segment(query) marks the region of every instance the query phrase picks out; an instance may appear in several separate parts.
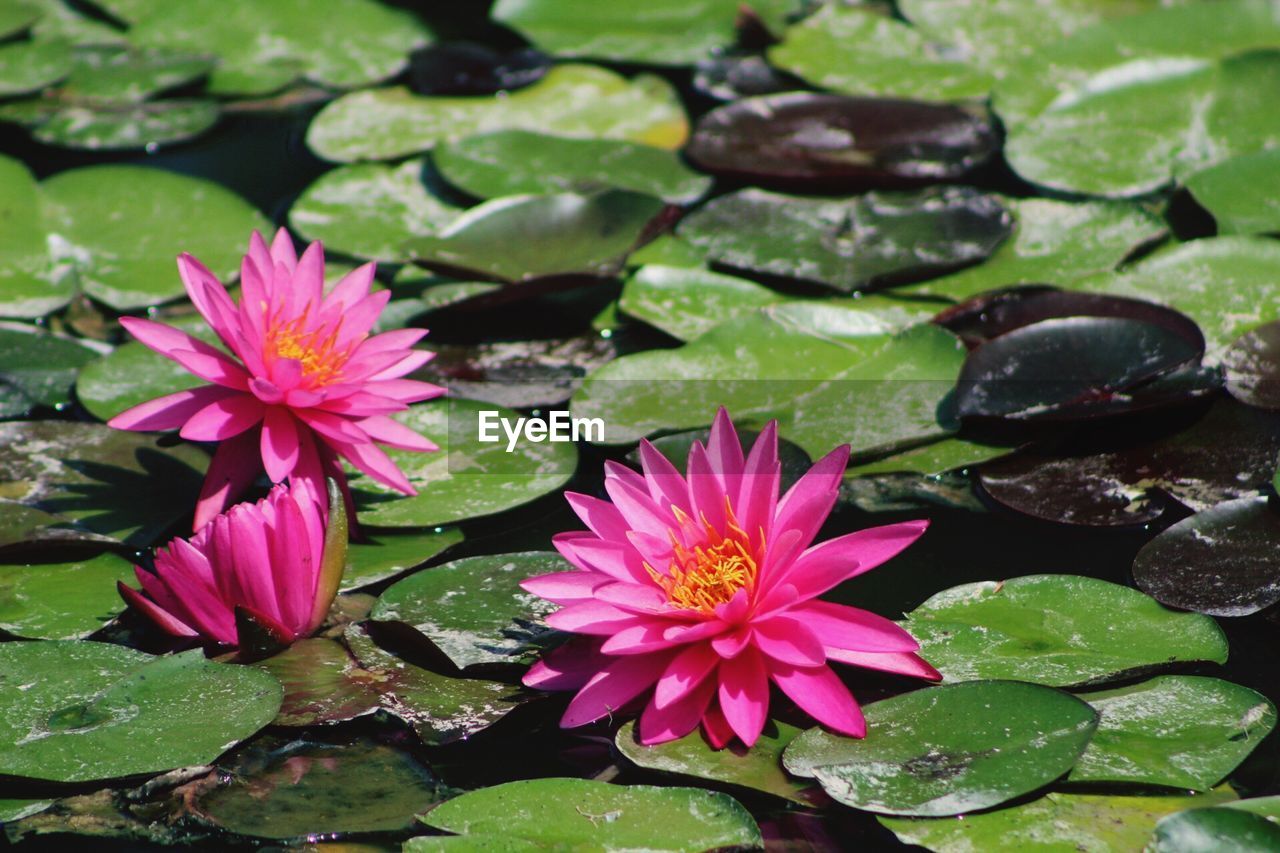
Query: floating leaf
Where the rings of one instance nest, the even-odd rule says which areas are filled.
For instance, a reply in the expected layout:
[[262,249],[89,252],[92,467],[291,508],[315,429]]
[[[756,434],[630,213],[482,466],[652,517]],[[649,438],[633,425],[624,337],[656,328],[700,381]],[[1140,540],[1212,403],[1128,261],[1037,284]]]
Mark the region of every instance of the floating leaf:
[[1198,203],[1214,216],[1219,234],[1280,233],[1280,171],[1280,150],[1272,149],[1230,158],[1186,177],[1185,184]]
[[[479,442],[481,410],[514,423],[520,416],[505,408],[459,399],[447,399],[416,405],[394,417],[439,445],[441,450],[431,453],[391,450],[389,454],[419,492],[411,498],[358,474],[351,479],[362,524],[374,527],[431,527],[498,512],[518,506],[560,488],[573,474],[577,463],[577,448],[570,442],[520,443],[521,453],[508,453],[505,441]],[[503,434],[496,420],[491,423],[496,435]]]
[[723,322],[752,313],[758,308],[787,301],[789,297],[747,279],[717,273],[705,269],[646,264],[638,269],[624,284],[618,307],[628,314],[642,320],[683,341],[690,341]]
[[736,268],[815,281],[847,293],[879,280],[917,277],[978,261],[988,256],[1011,231],[1009,215],[994,196],[968,188],[951,187],[899,193],[875,192],[847,199],[805,198],[749,189],[719,197],[695,211],[680,224],[679,235],[707,252],[709,259]]
[[35,92],[63,79],[72,71],[73,63],[71,47],[63,40],[33,40],[10,43],[0,46],[0,96],[5,97]]
[[0,800],[0,823],[10,823],[41,812],[53,805],[53,800],[27,799],[17,799],[5,798]]
[[218,121],[220,115],[218,103],[208,100],[166,99],[155,101],[83,105],[36,101],[17,102],[0,106],[0,119],[20,122],[29,126],[34,138],[48,144],[91,150],[107,150],[150,149],[196,137],[208,130]]
[[[200,488],[207,455],[191,446],[161,447],[152,436],[111,429],[103,425],[55,421],[0,423],[0,497],[51,514],[47,524],[95,539],[105,536],[138,547],[149,544],[191,509]],[[47,538],[43,532],[32,531],[35,538]],[[48,538],[59,538],[59,532],[52,531]],[[121,494],[129,494],[129,501],[120,500]]]
[[118,582],[137,587],[134,571],[130,562],[114,554],[103,553],[88,559],[56,563],[0,564],[0,630],[19,637],[38,639],[80,639],[90,635],[111,621],[125,606],[115,588]]
[[1265,497],[1248,497],[1224,502],[1176,523],[1147,543],[1135,558],[1133,569],[1135,583],[1150,595],[1169,606],[1220,616],[1239,617],[1255,613],[1280,601],[1280,567],[1275,558],[1280,545],[1280,514],[1270,508]]
[[712,180],[689,169],[675,153],[666,149],[614,139],[589,139],[554,136],[523,130],[502,130],[438,144],[431,159],[445,180],[472,196],[484,199],[510,195],[587,191],[613,187],[661,198],[673,204],[688,204],[700,198],[708,189]]
[[1226,661],[1228,644],[1220,628],[1207,616],[1171,611],[1136,590],[1088,577],[1069,575],[1033,575],[1000,582],[967,583],[936,594],[907,615],[905,626],[921,644],[921,655],[952,681],[980,678],[1008,678],[1055,686],[1096,684],[1181,661]]
[[0,418],[19,417],[38,406],[60,408],[68,405],[78,369],[98,356],[98,352],[73,339],[40,332],[30,327],[0,324]]
[[339,162],[372,159],[395,159],[430,149],[439,142],[500,130],[519,129],[579,138],[620,139],[669,149],[681,146],[687,134],[687,121],[674,89],[659,77],[644,74],[630,80],[608,70],[586,65],[569,64],[554,66],[541,81],[503,97],[419,97],[402,86],[346,94],[324,108],[308,128],[307,143],[320,157]]
[[349,544],[347,558],[348,565],[342,579],[341,590],[345,592],[372,585],[400,575],[435,557],[463,540],[463,534],[456,528],[449,527],[415,531],[398,532],[382,531]]
[[0,229],[0,317],[36,318],[66,305],[74,293],[73,281],[66,268],[53,269],[45,246],[46,236],[40,221],[40,189],[28,168],[18,160],[0,156],[0,218],[6,225]]
[[609,339],[596,335],[583,335],[576,338],[486,343],[467,345],[435,345],[436,356],[419,375],[448,388],[450,394],[516,408],[554,406],[569,399],[587,372],[606,363],[616,356],[616,347]]
[[628,722],[616,733],[615,744],[624,757],[642,768],[722,783],[763,792],[807,806],[820,805],[821,796],[814,788],[787,775],[781,767],[782,751],[803,731],[785,723],[771,720],[757,742],[749,750],[737,743],[723,749],[712,749],[699,729],[675,741],[649,746],[639,744],[634,722]]
[[364,740],[346,746],[297,740],[282,744],[270,741],[240,754],[220,779],[222,784],[196,799],[195,809],[215,825],[237,834],[271,839],[304,841],[332,834],[408,830],[417,815],[444,799],[448,793],[426,768],[410,756],[390,747]]
[[926,688],[870,704],[864,710],[868,727],[865,740],[833,735],[820,728],[811,729],[793,741],[784,754],[784,766],[794,774],[815,778],[832,798],[851,807],[886,814],[933,817],[959,814],[989,808],[1038,789],[1067,772],[1085,749],[1099,719],[1086,703],[1070,695],[1050,688],[1013,681],[975,681],[955,685]]
[[1223,367],[1225,372],[1227,390],[1237,399],[1250,405],[1271,409],[1280,409],[1280,323],[1272,322],[1246,333],[1232,343],[1223,355]]
[[280,707],[281,687],[270,675],[251,668],[212,663],[198,650],[158,658],[109,644],[69,641],[0,644],[0,683],[4,683],[5,709],[0,718],[0,774],[63,782],[76,782],[162,772],[171,768],[206,764],[271,721]]
[[1145,523],[1161,516],[1172,502],[1200,511],[1222,502],[1251,495],[1271,480],[1280,446],[1280,417],[1221,400],[1188,429],[1165,438],[1116,451],[1086,455],[1054,455],[1024,452],[984,467],[978,477],[984,494],[1015,511],[1058,523],[1094,526],[1127,526]]
[[[764,845],[759,830],[749,813],[735,800],[724,794],[695,788],[627,786],[574,778],[544,778],[507,783],[465,793],[442,804],[420,819],[429,826],[473,839],[478,843],[532,842],[543,846],[616,850],[681,851],[723,848],[758,848]],[[432,849],[436,841],[425,841],[423,849],[413,845],[409,850]]]
[[1073,782],[1113,782],[1158,785],[1208,791],[1244,760],[1275,726],[1276,710],[1264,696],[1250,689],[1214,678],[1175,675],[1158,677],[1134,686],[1081,695],[1100,715],[1099,727],[1068,779]]
[[41,17],[42,13],[38,7],[15,0],[10,0],[0,6],[0,38],[4,38],[27,29]]
[[[192,374],[179,364],[155,352],[138,341],[128,341],[107,354],[88,364],[80,372],[76,381],[76,395],[81,404],[95,417],[106,421],[129,408],[158,397],[206,384],[205,380]],[[221,346],[216,335],[201,316],[171,318],[166,323],[212,345]]]
[[1206,807],[1194,807],[1168,816],[1160,820],[1152,837],[1144,849],[1153,853],[1208,853],[1217,850],[1265,850],[1280,847],[1280,797],[1271,796],[1223,803]]
[[782,44],[769,48],[768,57],[773,64],[818,86],[854,95],[905,97],[921,100],[947,101],[984,98],[994,81],[988,73],[953,57],[906,24],[866,8],[825,5],[815,14],[787,29]]
[[290,224],[306,239],[323,241],[326,249],[357,257],[385,261],[405,261],[409,256],[403,246],[409,240],[434,234],[456,219],[461,209],[443,201],[423,184],[424,160],[414,159],[394,167],[380,164],[358,164],[340,167],[324,174],[304,191],[289,211]]
[[802,93],[743,99],[712,111],[699,120],[686,151],[691,160],[706,171],[763,185],[808,186],[825,193],[841,187],[892,186],[910,182],[955,180],[985,162],[997,148],[996,134],[988,119],[957,107],[916,102]]
[[1134,204],[1109,201],[1074,203],[1042,198],[1002,200],[1015,221],[1013,236],[995,249],[990,258],[979,264],[917,285],[904,292],[928,294],[962,301],[983,291],[1023,284],[1066,284],[1087,275],[1111,271],[1140,246],[1158,239],[1166,233],[1166,225],[1160,217]]
[[1187,808],[1224,803],[1235,798],[1235,794],[1225,787],[1202,795],[1135,796],[1052,792],[1028,803],[986,812],[965,815],[963,819],[939,819],[927,820],[883,817],[878,820],[904,843],[920,845],[938,853],[964,853],[968,851],[1012,848],[1028,850],[1074,851],[1087,850],[1091,853],[1129,853],[1142,849],[1158,819]]
[[184,85],[206,74],[215,67],[216,62],[205,56],[177,53],[165,50],[138,50],[115,46],[86,45],[75,48],[74,65],[70,75],[60,88],[59,97],[75,102],[141,102],[162,91]]
[[406,622],[427,637],[461,669],[480,664],[531,664],[535,653],[554,633],[541,620],[556,607],[520,589],[520,580],[565,569],[564,559],[552,552],[523,552],[519,553],[469,557],[424,570],[394,584],[383,593],[369,616],[374,620]]
[[879,474],[910,473],[933,476],[979,464],[1009,454],[1013,448],[985,444],[955,437],[948,437],[919,447],[893,454],[877,460],[849,466],[845,474],[846,480]]
[[264,94],[277,90],[302,77],[330,88],[353,88],[370,85],[398,74],[407,64],[407,53],[429,41],[430,34],[411,13],[366,0],[278,0],[264,6],[251,0],[192,0],[177,5],[160,0],[99,0],[99,5],[130,24],[129,37],[134,44],[216,55],[219,62],[209,81],[209,91],[222,95]]

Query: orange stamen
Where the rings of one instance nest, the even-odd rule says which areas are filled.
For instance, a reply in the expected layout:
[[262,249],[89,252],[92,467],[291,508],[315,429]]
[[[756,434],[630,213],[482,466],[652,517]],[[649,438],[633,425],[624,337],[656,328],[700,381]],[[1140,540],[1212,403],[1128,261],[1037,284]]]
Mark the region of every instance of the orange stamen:
[[[666,573],[659,572],[646,563],[645,567],[651,577],[666,593],[671,606],[682,609],[697,610],[711,615],[716,607],[729,601],[742,589],[754,591],[764,548],[763,542],[757,547],[753,547],[747,534],[739,525],[726,499],[726,529],[724,534],[717,530],[703,516],[702,524],[706,532],[706,541],[691,548],[684,546],[673,530],[669,532],[673,550],[673,557]],[[690,518],[676,509],[677,519],[682,522]]]

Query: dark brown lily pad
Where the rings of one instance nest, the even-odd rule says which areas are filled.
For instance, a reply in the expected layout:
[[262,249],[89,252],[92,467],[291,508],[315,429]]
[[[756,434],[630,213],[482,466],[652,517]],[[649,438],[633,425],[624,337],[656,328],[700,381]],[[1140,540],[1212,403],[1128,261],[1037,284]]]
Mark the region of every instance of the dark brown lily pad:
[[1251,497],[1228,501],[1176,523],[1152,540],[1138,553],[1133,566],[1134,579],[1140,588],[1166,605],[1217,616],[1245,616],[1274,605],[1280,598],[1280,514],[1269,506],[1266,497]]
[[1259,327],[1245,334],[1232,343],[1222,357],[1227,390],[1237,399],[1250,405],[1271,409],[1280,409],[1280,322],[1274,322]]
[[1110,527],[1143,524],[1160,517],[1172,501],[1199,512],[1226,501],[1256,495],[1272,478],[1280,448],[1280,415],[1260,411],[1223,399],[1190,428],[1160,440],[1120,450],[1084,455],[1056,455],[1045,452],[1023,452],[982,466],[978,481],[984,494],[996,502],[1022,514],[1063,524]]
[[744,99],[711,111],[698,122],[686,153],[696,165],[714,174],[750,179],[753,183],[825,191],[957,179],[988,160],[997,148],[997,136],[989,120],[956,106],[900,100],[850,97],[839,95],[795,92],[772,96]]
[[610,340],[595,334],[576,338],[511,342],[494,342],[464,345],[449,344],[433,346],[437,355],[417,377],[444,385],[452,396],[493,403],[513,408],[548,406],[564,402],[570,398],[586,374],[615,357],[618,348]]

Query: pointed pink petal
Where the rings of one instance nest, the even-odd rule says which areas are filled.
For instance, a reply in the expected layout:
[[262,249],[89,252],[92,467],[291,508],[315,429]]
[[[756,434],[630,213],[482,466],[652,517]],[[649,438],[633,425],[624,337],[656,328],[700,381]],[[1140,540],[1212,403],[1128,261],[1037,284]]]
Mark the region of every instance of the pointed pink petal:
[[718,410],[712,425],[706,448],[706,453],[712,472],[721,482],[723,493],[734,494],[738,489],[744,466],[744,459],[739,437],[726,409],[722,405]]
[[829,660],[875,670],[923,678],[936,681],[941,680],[942,676],[935,668],[918,655],[913,653],[881,653],[857,651],[828,647],[826,653]]
[[248,389],[249,375],[241,366],[222,353],[215,350],[211,352],[196,352],[185,349],[172,349],[166,355],[193,374],[208,381],[236,390],[244,391]]
[[665,708],[685,697],[699,684],[709,680],[708,677],[718,665],[720,658],[705,642],[690,645],[678,652],[666,669],[659,678],[655,686],[654,703],[658,708]]
[[557,604],[566,604],[591,599],[594,590],[610,582],[608,578],[595,573],[584,571],[565,571],[528,578],[520,582],[521,588],[530,593]]
[[690,733],[697,727],[715,694],[716,685],[714,680],[706,679],[691,692],[665,707],[659,707],[652,698],[641,716],[638,726],[642,744],[651,745],[677,739]]
[[274,593],[281,623],[295,634],[304,631],[310,618],[317,580],[321,553],[314,551],[302,509],[293,497],[276,500],[276,519],[269,540],[270,557],[274,578]]
[[391,290],[382,290],[371,293],[345,309],[342,314],[343,322],[335,341],[339,348],[348,347],[364,338],[377,320],[391,297]]
[[674,624],[668,627],[665,632],[665,638],[673,643],[681,644],[692,643],[713,638],[735,629],[732,626],[718,619],[710,619],[706,621],[689,624]]
[[191,637],[199,635],[196,631],[149,600],[136,590],[118,581],[117,586],[118,591],[127,604],[140,612],[168,634],[181,637]]
[[694,519],[700,523],[704,520],[717,530],[724,530],[726,524],[725,509],[727,493],[720,478],[714,472],[705,450],[700,443],[695,442],[690,449],[687,466],[687,478],[690,504],[693,510]]
[[644,475],[651,498],[661,507],[665,509],[673,505],[686,514],[691,514],[691,508],[688,501],[688,488],[684,478],[671,462],[646,439],[641,439],[639,447],[639,452]]
[[674,644],[664,639],[664,624],[651,621],[625,628],[615,633],[606,640],[601,647],[601,652],[611,655],[626,655],[645,654],[669,648]]
[[265,408],[254,396],[233,392],[231,396],[213,401],[191,417],[179,432],[182,437],[194,441],[221,441],[242,433],[262,420]]
[[356,444],[369,442],[371,439],[361,426],[351,419],[323,411],[302,409],[294,412],[295,416],[305,424],[322,436],[344,443]]
[[801,668],[780,664],[773,669],[771,674],[774,681],[800,708],[819,722],[839,733],[856,738],[864,737],[866,733],[866,724],[860,709],[849,690],[829,666]]
[[304,372],[301,360],[290,358],[276,358],[270,365],[268,373],[271,383],[282,393],[287,393],[295,389],[302,383]]
[[780,531],[792,528],[800,530],[805,544],[812,541],[813,537],[826,519],[837,497],[839,485],[846,467],[850,449],[845,445],[837,448],[817,462],[788,491],[778,503],[774,523],[774,530]]
[[598,640],[582,638],[572,638],[567,642],[543,655],[542,659],[528,671],[521,681],[528,687],[545,690],[576,690],[582,687],[612,659],[598,652]]
[[651,582],[637,553],[626,545],[597,538],[584,532],[567,532],[554,535],[551,542],[559,553],[573,565],[585,571],[600,573],[622,581],[645,583]]
[[798,620],[811,629],[824,646],[871,652],[913,652],[919,649],[919,644],[906,630],[896,623],[878,615],[861,609],[824,601],[811,601],[790,611],[788,615]]
[[367,383],[363,386],[366,393],[382,398],[387,398],[405,403],[413,403],[435,398],[445,394],[445,389],[437,385],[417,380],[405,379],[391,379]]
[[378,415],[359,420],[358,426],[374,440],[395,448],[416,451],[434,451],[439,449],[436,444],[420,434],[389,417]]
[[289,411],[281,407],[268,407],[265,411],[261,434],[260,448],[262,461],[269,479],[277,483],[287,478],[296,465],[299,457],[299,443],[297,422]]
[[344,312],[348,308],[367,296],[373,281],[377,265],[371,262],[360,266],[345,275],[335,286],[323,303],[323,309],[337,308]]
[[719,684],[719,703],[726,720],[737,736],[749,747],[754,745],[765,725],[769,700],[768,672],[758,653],[749,646],[742,654],[722,662],[718,670]]
[[560,722],[561,728],[570,728],[593,722],[618,710],[649,687],[669,662],[670,654],[617,657],[590,679],[572,700]]
[[605,480],[605,488],[617,510],[625,520],[626,528],[662,538],[667,535],[669,525],[661,510],[649,496],[646,489],[644,491],[617,478],[610,478]]
[[413,350],[403,356],[400,360],[385,368],[369,376],[366,381],[370,382],[387,381],[398,379],[416,371],[435,358],[436,352],[422,350]]
[[328,442],[358,469],[375,480],[410,496],[417,495],[416,490],[405,475],[384,451],[372,443],[358,444],[333,441]]
[[779,495],[781,466],[778,457],[777,420],[769,422],[754,443],[744,465],[744,474],[737,486],[737,492],[733,507],[741,525],[755,543],[762,532],[766,543],[772,539],[772,526]]
[[323,296],[324,274],[324,256],[322,244],[317,241],[307,246],[294,272],[294,285],[293,290],[295,297],[292,314],[296,316],[305,316],[311,320],[319,313]]
[[592,600],[566,606],[548,616],[545,621],[550,627],[569,632],[600,636],[609,636],[621,629],[645,622],[647,620],[608,604]]
[[159,431],[179,428],[193,415],[211,403],[241,393],[221,386],[201,386],[195,388],[166,395],[135,406],[111,418],[106,424],[117,429],[143,431]]
[[627,540],[627,532],[630,528],[616,507],[609,502],[584,494],[566,491],[563,496],[577,515],[588,527],[593,532],[602,539],[625,544]]
[[638,615],[664,615],[673,618],[697,618],[696,612],[689,610],[683,612],[669,607],[667,595],[655,586],[624,581],[603,585],[597,589],[593,598]]
[[754,625],[754,646],[771,659],[796,666],[821,666],[826,660],[823,644],[803,621],[787,616],[778,616]]
[[717,655],[724,659],[734,658],[740,655],[748,645],[752,637],[752,626],[742,626],[736,630],[719,635],[712,640],[710,645]]
[[785,573],[786,582],[796,585],[801,601],[818,596],[846,580],[878,566],[895,556],[919,538],[928,526],[928,520],[919,520],[865,529],[822,542],[803,552]]
[[214,275],[200,261],[184,251],[177,259],[179,274],[189,298],[197,310],[224,343],[233,349],[236,308],[226,290]]
[[249,487],[262,469],[260,458],[258,430],[250,430],[219,444],[209,465],[196,507],[193,529],[199,530]]
[[272,265],[282,265],[292,274],[297,265],[297,256],[292,240],[286,229],[282,227],[277,230],[273,239],[270,250],[271,261]]
[[218,349],[182,331],[153,321],[132,317],[122,317],[119,322],[136,339],[152,350],[181,364],[184,368],[209,381],[241,390],[247,389],[248,375],[243,368]]
[[[250,606],[257,612],[277,622],[282,618],[277,600],[266,527],[262,512],[253,504],[241,504],[228,512],[228,529],[232,544],[232,565],[237,577],[239,587],[246,596],[235,603]],[[274,566],[276,572],[285,573],[290,563]]]
[[259,400],[268,405],[277,405],[284,402],[284,392],[272,382],[264,378],[255,376],[249,381],[249,389]]

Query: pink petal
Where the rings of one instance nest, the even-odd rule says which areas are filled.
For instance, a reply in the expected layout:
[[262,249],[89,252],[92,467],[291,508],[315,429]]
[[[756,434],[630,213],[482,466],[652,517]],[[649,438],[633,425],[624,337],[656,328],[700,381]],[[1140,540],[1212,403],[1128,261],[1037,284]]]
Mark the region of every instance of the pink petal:
[[706,621],[689,624],[674,624],[665,629],[665,638],[673,643],[680,644],[692,643],[713,638],[734,629],[730,625],[718,619],[710,619]]
[[748,646],[752,637],[752,626],[742,626],[736,630],[721,634],[713,639],[710,644],[711,647],[720,658],[727,659],[734,658],[740,655]]
[[344,443],[367,443],[372,439],[360,425],[348,418],[323,411],[302,409],[295,412],[297,418],[320,435]]
[[439,397],[445,393],[445,389],[431,383],[408,379],[392,379],[366,383],[364,387],[369,393],[406,403],[418,402]]
[[713,749],[718,750],[723,749],[734,738],[734,733],[718,704],[713,702],[708,708],[702,720],[703,732]]
[[[232,544],[231,563],[245,597],[235,603],[248,605],[258,612],[278,622],[282,618],[277,600],[266,527],[262,514],[254,505],[243,504],[233,508],[229,513],[227,526]],[[275,566],[275,571],[283,572],[287,564]]]
[[357,444],[338,442],[330,442],[334,447],[357,468],[372,478],[407,495],[413,496],[418,493],[405,475],[385,452],[372,443]]
[[281,482],[290,474],[298,462],[299,448],[298,430],[296,420],[288,410],[281,407],[270,407],[265,410],[260,443],[261,457],[268,477],[274,482]]
[[774,521],[774,529],[779,531],[794,528],[801,531],[804,544],[810,542],[825,520],[836,499],[840,482],[846,467],[850,449],[847,445],[837,448],[817,462],[788,491],[779,502]]
[[236,308],[226,290],[214,275],[200,261],[184,251],[177,259],[178,270],[188,296],[198,311],[228,348],[234,349],[234,336]]
[[718,410],[712,425],[706,448],[706,453],[712,472],[719,480],[725,493],[732,494],[738,490],[740,478],[743,473],[744,461],[740,440],[726,409],[722,405]]
[[545,620],[550,627],[569,632],[601,636],[609,636],[622,629],[647,621],[615,606],[593,600],[568,605],[549,615]]
[[305,313],[312,320],[319,311],[323,297],[324,273],[324,256],[322,244],[317,241],[308,245],[299,261],[294,274],[294,284],[293,291],[295,300],[290,313],[294,316],[301,316]]
[[254,396],[232,392],[232,395],[213,401],[191,417],[179,432],[182,437],[194,441],[219,441],[231,438],[250,428],[263,419],[264,407]]
[[378,415],[362,419],[357,425],[374,440],[395,448],[416,451],[434,451],[439,449],[436,444],[408,427],[386,416]]
[[335,286],[328,296],[324,299],[323,308],[328,309],[337,307],[344,311],[368,295],[375,273],[376,265],[371,262],[358,267],[345,275]]
[[160,323],[135,317],[121,317],[120,324],[140,342],[154,351],[177,362],[193,373],[209,381],[239,390],[247,390],[248,375],[243,368],[218,349],[186,333]]
[[622,581],[630,581],[638,583],[649,583],[650,579],[635,551],[624,544],[606,541],[582,532],[568,532],[553,535],[552,545],[573,565],[585,571],[601,573]]
[[754,443],[744,465],[744,474],[739,483],[736,497],[732,504],[741,526],[754,540],[762,533],[766,542],[770,541],[780,485],[781,466],[778,457],[777,420],[769,422]]
[[696,689],[667,706],[659,707],[652,698],[641,716],[638,725],[641,743],[651,745],[681,738],[694,730],[698,725],[715,694],[715,680],[705,679]]
[[669,525],[662,511],[649,496],[646,492],[615,477],[605,480],[605,488],[617,510],[625,520],[627,529],[637,531],[661,538],[666,536]]
[[687,478],[690,503],[692,507],[694,518],[700,522],[704,520],[717,530],[724,530],[726,523],[725,510],[727,495],[720,477],[714,472],[705,450],[700,443],[695,442],[690,449],[687,466]]
[[197,502],[193,530],[199,530],[249,487],[262,469],[258,445],[260,440],[257,430],[250,430],[221,443],[215,452],[210,464]]
[[849,690],[829,666],[809,668],[799,668],[786,665],[777,665],[771,674],[774,681],[799,707],[819,722],[839,733],[858,738],[864,737],[866,733],[866,724],[860,709]]
[[627,533],[630,528],[618,509],[609,502],[584,494],[566,491],[563,496],[577,515],[588,527],[593,532],[602,539],[625,544],[627,540]]
[[316,627],[309,625],[323,548],[317,548],[308,531],[308,524],[302,508],[292,494],[276,500],[276,520],[269,543],[271,564],[274,568],[275,595],[280,621],[295,634]]
[[135,406],[113,417],[106,423],[116,429],[143,431],[156,431],[180,428],[191,416],[211,403],[241,393],[221,386],[201,386],[195,388],[166,395]]
[[684,478],[671,462],[646,439],[642,439],[639,446],[639,452],[645,479],[651,498],[661,507],[665,509],[673,505],[686,514],[690,514],[691,510],[688,500],[688,487]]
[[754,646],[771,659],[796,666],[822,666],[826,660],[823,644],[805,622],[789,616],[779,616],[754,625]]
[[347,347],[365,337],[384,309],[391,296],[390,290],[383,290],[369,294],[344,310],[342,327],[336,338],[336,343],[339,348]]
[[669,662],[671,655],[663,654],[628,656],[616,658],[587,682],[570,703],[560,722],[561,727],[570,728],[593,722],[618,710],[649,687]]
[[424,350],[413,350],[403,356],[400,360],[368,377],[367,381],[372,382],[385,381],[398,379],[419,369],[435,358],[436,353]]
[[270,254],[272,265],[282,265],[292,274],[297,265],[297,258],[295,248],[286,228],[282,227],[277,230],[270,248]]
[[827,647],[827,659],[864,668],[917,677],[937,681],[942,679],[942,675],[931,665],[918,655],[913,653],[880,653],[856,651]]
[[610,604],[634,614],[645,615],[665,615],[673,618],[696,617],[695,612],[674,610],[669,607],[667,595],[655,586],[624,581],[603,585],[596,590],[594,596],[596,600]]
[[149,600],[136,590],[118,581],[117,588],[120,594],[127,604],[139,611],[167,633],[181,637],[191,637],[199,635],[196,631]]
[[876,567],[901,552],[923,534],[929,521],[920,520],[865,529],[826,541],[812,547],[803,553],[785,573],[786,581],[796,586],[801,600],[812,598],[825,592],[846,580]]
[[665,708],[685,697],[696,687],[703,682],[709,681],[708,677],[719,663],[720,657],[711,648],[709,644],[697,643],[680,650],[659,678],[655,686],[654,703],[658,708]]
[[601,652],[610,655],[627,655],[644,654],[669,648],[674,644],[664,638],[665,624],[651,621],[625,628],[615,633],[606,640],[601,647]]
[[528,687],[545,690],[576,690],[582,687],[612,659],[599,653],[599,642],[593,639],[575,637],[545,654],[523,677],[522,682]]
[[811,629],[824,646],[871,652],[915,652],[920,646],[906,630],[896,623],[869,611],[829,602],[811,601],[792,610],[789,614]]
[[727,722],[737,736],[749,747],[754,745],[765,725],[769,700],[768,673],[758,653],[749,646],[742,654],[721,663],[719,669],[719,703]]
[[520,586],[526,591],[557,604],[566,604],[591,599],[593,591],[601,586],[610,582],[608,578],[594,573],[582,571],[566,571],[528,578],[520,582]]

